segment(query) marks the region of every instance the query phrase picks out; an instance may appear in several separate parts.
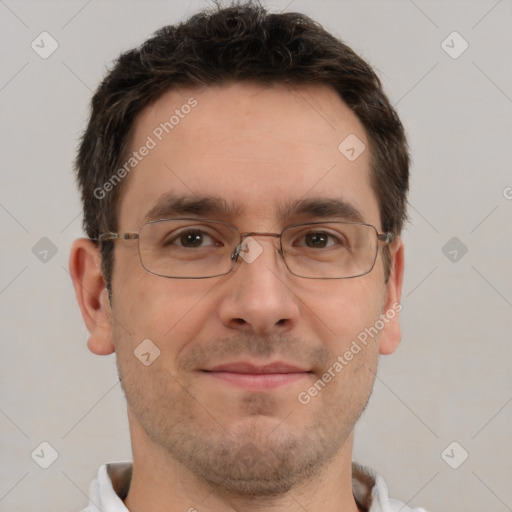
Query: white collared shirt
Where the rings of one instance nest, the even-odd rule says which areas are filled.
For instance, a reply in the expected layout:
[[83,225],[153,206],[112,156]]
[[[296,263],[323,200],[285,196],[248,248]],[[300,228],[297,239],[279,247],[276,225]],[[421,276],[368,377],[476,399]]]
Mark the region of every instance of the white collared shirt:
[[[119,462],[102,465],[99,469],[97,476],[91,483],[89,491],[89,505],[81,512],[129,512],[128,508],[124,505],[123,500],[126,495],[129,484],[129,479],[126,475],[131,475],[132,462]],[[412,509],[399,500],[389,498],[387,485],[380,475],[374,475],[364,468],[353,464],[353,491],[357,504],[371,512],[427,512],[422,508],[416,508]]]

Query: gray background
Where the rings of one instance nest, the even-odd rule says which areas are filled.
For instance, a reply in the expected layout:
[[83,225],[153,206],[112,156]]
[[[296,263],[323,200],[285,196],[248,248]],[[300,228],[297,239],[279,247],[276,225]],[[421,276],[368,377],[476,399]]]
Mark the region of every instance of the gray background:
[[[447,1],[410,0],[382,1],[274,1],[265,5],[306,12],[338,35],[375,66],[407,128],[413,157],[409,223],[404,234],[407,260],[402,317],[404,337],[397,354],[383,358],[372,399],[357,429],[354,459],[373,467],[385,476],[393,496],[434,511],[458,510],[503,512],[512,510],[511,462],[512,384],[510,336],[512,305],[511,238],[512,196],[511,154],[512,140],[512,1]],[[0,72],[1,146],[0,218],[3,236],[0,287],[1,324],[0,391],[1,468],[0,475],[0,512],[39,510],[80,510],[86,503],[87,488],[100,463],[131,458],[124,400],[116,375],[114,358],[93,356],[86,348],[87,334],[77,306],[67,268],[71,241],[82,234],[79,200],[71,167],[77,140],[86,122],[90,97],[112,60],[121,52],[137,45],[162,25],[175,22],[205,5],[205,1],[40,1],[0,0],[1,68]],[[41,58],[30,46],[46,30],[60,45],[48,59]],[[50,448],[35,449],[46,440],[59,454],[48,470],[37,465],[50,462]],[[464,44],[455,31],[470,45],[457,59]]]

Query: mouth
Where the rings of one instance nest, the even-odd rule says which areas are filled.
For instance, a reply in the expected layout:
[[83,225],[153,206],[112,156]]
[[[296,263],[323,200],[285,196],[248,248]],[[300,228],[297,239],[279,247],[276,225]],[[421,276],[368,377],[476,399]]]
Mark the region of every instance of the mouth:
[[291,384],[305,378],[309,378],[313,374],[310,370],[283,362],[276,362],[264,365],[259,365],[248,362],[234,362],[216,366],[201,370],[205,375],[218,381],[222,381],[228,385],[232,385],[249,390],[257,391],[268,390]]

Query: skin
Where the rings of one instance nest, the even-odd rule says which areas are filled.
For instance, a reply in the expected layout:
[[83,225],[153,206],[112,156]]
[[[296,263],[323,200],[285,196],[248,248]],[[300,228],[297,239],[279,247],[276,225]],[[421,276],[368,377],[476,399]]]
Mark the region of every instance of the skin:
[[[391,274],[386,283],[381,251],[371,273],[354,279],[314,280],[293,276],[285,267],[274,237],[254,237],[264,251],[251,264],[242,260],[228,276],[195,280],[166,279],[146,272],[139,261],[136,241],[116,241],[111,304],[109,303],[96,246],[86,239],[77,240],[72,248],[70,268],[82,313],[90,334],[88,345],[92,352],[102,355],[116,352],[120,376],[127,399],[134,465],[132,483],[125,503],[131,511],[236,510],[317,511],[324,510],[357,511],[351,488],[351,464],[354,426],[367,403],[373,385],[379,354],[393,353],[401,337],[397,314],[306,406],[298,401],[297,395],[314,384],[363,331],[400,301],[403,271],[403,244],[398,237],[391,245]],[[131,147],[139,148],[156,127],[193,95],[198,104],[140,163],[126,180],[118,211],[120,232],[137,231],[147,213],[165,193],[219,197],[234,203],[239,211],[206,217],[235,224],[240,231],[278,232],[291,223],[320,220],[310,216],[281,217],[279,205],[303,198],[342,199],[360,210],[364,221],[381,229],[378,202],[370,183],[370,145],[362,125],[335,92],[325,86],[273,87],[237,83],[201,89],[170,91],[138,115]],[[298,378],[283,385],[251,390],[228,382],[202,370],[233,361],[249,361],[260,366],[274,361],[289,362],[304,371]],[[352,163],[338,151],[339,142],[355,133],[368,148]],[[142,365],[132,351],[148,337],[160,350],[160,356],[149,366]]]

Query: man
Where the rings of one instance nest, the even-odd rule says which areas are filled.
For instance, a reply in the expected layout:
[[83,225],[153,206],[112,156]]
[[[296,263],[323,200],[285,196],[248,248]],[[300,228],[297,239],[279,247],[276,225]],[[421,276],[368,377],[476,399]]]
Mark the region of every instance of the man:
[[75,241],[69,265],[81,310],[90,335],[88,346],[97,355],[116,353],[119,374],[127,402],[134,462],[103,465],[90,489],[89,511],[256,511],[410,511],[403,503],[389,498],[383,479],[352,463],[353,428],[370,398],[379,354],[392,354],[400,340],[399,314],[403,271],[403,246],[399,236],[404,222],[409,158],[402,126],[373,71],[353,51],[307,17],[296,13],[272,14],[252,3],[201,12],[181,25],[165,27],[140,47],[122,55],[94,95],[91,116],[77,156],[78,178],[84,205],[84,225],[89,238]]

